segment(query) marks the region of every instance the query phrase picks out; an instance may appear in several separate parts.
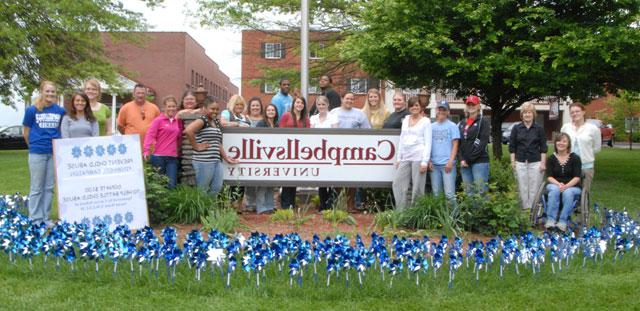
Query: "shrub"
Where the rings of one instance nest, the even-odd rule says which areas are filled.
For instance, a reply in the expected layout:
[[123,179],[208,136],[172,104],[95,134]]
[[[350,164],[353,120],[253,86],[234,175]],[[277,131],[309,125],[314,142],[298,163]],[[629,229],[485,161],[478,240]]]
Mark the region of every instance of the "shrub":
[[206,216],[202,216],[200,220],[203,226],[203,231],[209,231],[214,229],[224,233],[233,233],[237,227],[244,227],[241,223],[238,215],[236,210],[232,208],[211,208]]
[[160,224],[166,222],[170,216],[171,212],[171,208],[168,202],[168,196],[170,192],[168,188],[168,177],[165,175],[160,173],[158,169],[144,162],[145,181],[147,205],[151,224]]
[[350,225],[356,225],[357,223],[355,219],[346,211],[338,209],[331,209],[322,211],[323,219],[327,221],[332,223],[334,227],[338,224],[342,223]]
[[292,221],[294,217],[294,213],[292,209],[279,209],[281,210],[276,210],[273,215],[270,216],[271,221],[276,222],[288,222]]
[[528,215],[521,208],[518,199],[517,192],[513,190],[503,192],[497,191],[498,187],[495,183],[490,183],[489,188],[489,192],[483,195],[473,195],[469,196],[462,193],[459,196],[459,206],[463,210],[464,220],[468,231],[469,230],[487,235],[501,234],[502,235],[524,231],[529,225]]
[[401,212],[402,214],[401,220],[402,226],[409,229],[442,230],[447,234],[454,235],[458,235],[462,228],[464,223],[464,218],[460,211],[459,207],[452,207],[444,196],[440,196],[424,195],[416,200],[416,202],[409,208]]
[[198,188],[187,186],[179,186],[169,193],[167,200],[170,207],[171,207],[169,221],[173,223],[196,223],[214,207],[217,199],[203,192]]
[[271,220],[275,222],[282,222],[287,223],[294,226],[299,231],[300,226],[309,221],[313,219],[316,215],[307,215],[308,207],[303,208],[298,208],[294,211],[293,209],[288,209],[278,210],[271,216]]
[[393,208],[393,203],[394,199],[393,197],[392,190],[388,188],[369,188],[367,189],[363,189],[363,204],[364,208],[371,212],[376,212],[385,211]]
[[387,211],[380,212],[375,215],[373,225],[379,228],[383,231],[389,229],[395,231],[402,227],[403,227],[403,213],[398,210],[385,210]]
[[511,166],[509,159],[505,158],[498,160],[492,158],[490,165],[490,173],[489,182],[494,185],[493,191],[504,192],[510,192],[516,190],[517,186],[514,172]]

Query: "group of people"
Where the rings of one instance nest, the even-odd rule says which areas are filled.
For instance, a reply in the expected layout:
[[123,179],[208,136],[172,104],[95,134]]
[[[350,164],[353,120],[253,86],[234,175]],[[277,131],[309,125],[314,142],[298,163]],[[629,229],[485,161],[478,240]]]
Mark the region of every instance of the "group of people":
[[548,150],[545,132],[541,125],[535,123],[536,113],[534,105],[526,102],[521,108],[520,114],[522,122],[515,125],[512,129],[509,144],[509,149],[512,166],[516,173],[522,207],[528,209],[534,206],[538,190],[546,177],[546,184],[545,189],[548,195],[548,206],[545,225],[547,229],[556,228],[562,231],[567,231],[569,218],[583,189],[589,191],[594,174],[595,155],[601,148],[601,137],[600,130],[594,125],[585,121],[585,107],[579,103],[574,103],[569,106],[571,122],[563,125],[559,133],[553,139],[554,152],[551,156],[547,157]]
[[23,135],[29,149],[28,163],[30,174],[29,215],[35,222],[45,222],[48,226],[52,225],[49,216],[52,207],[54,183],[53,139],[85,137],[111,134],[111,110],[107,106],[100,103],[100,83],[94,79],[86,80],[83,86],[83,91],[72,94],[71,99],[64,108],[58,105],[58,97],[56,85],[50,81],[43,81],[39,88],[39,95],[36,99],[34,104],[26,109],[23,121]]
[[[179,160],[183,135],[193,150],[192,160],[197,186],[204,191],[215,194],[221,190],[223,178],[223,161],[233,165],[239,161],[226,155],[222,136],[225,127],[288,128],[401,129],[395,174],[392,185],[396,208],[406,208],[425,192],[425,183],[429,173],[433,194],[445,196],[452,206],[456,205],[456,173],[459,166],[465,192],[482,194],[486,191],[489,178],[489,153],[490,122],[482,114],[479,97],[471,95],[465,99],[465,116],[457,125],[449,119],[450,108],[446,100],[437,104],[434,122],[426,115],[426,106],[416,96],[406,100],[404,93],[395,93],[392,99],[394,111],[388,111],[383,104],[380,91],[375,88],[368,90],[362,110],[354,107],[355,95],[349,91],[341,96],[332,88],[330,76],[322,76],[319,81],[322,92],[312,105],[303,97],[290,93],[290,80],[280,80],[279,90],[265,106],[259,97],[253,97],[247,102],[239,95],[233,95],[224,108],[217,100],[210,98],[199,108],[194,91],[185,91],[179,103],[173,95],[162,99],[163,112],[146,99],[148,90],[141,84],[133,88],[133,101],[122,106],[117,116],[117,129],[121,134],[140,134],[143,150],[143,157],[168,176],[171,189],[177,185]],[[575,103],[570,106],[571,123],[563,126],[561,132],[554,140],[554,154],[547,157],[546,136],[543,127],[535,122],[536,114],[535,106],[527,103],[522,106],[520,114],[522,122],[513,127],[509,144],[512,165],[516,174],[523,208],[532,208],[537,190],[547,174],[549,205],[546,227],[565,230],[575,195],[580,193],[580,187],[589,188],[594,174],[594,155],[601,147],[599,129],[585,121],[583,105]],[[65,109],[57,105],[56,85],[48,80],[41,83],[39,96],[34,105],[27,108],[23,122],[25,139],[29,145],[30,191],[29,213],[32,219],[49,223],[54,183],[52,139],[111,135],[111,109],[99,102],[101,94],[99,81],[92,79],[84,83],[82,92],[74,93]],[[245,208],[261,214],[274,212],[275,205],[272,187],[245,187]],[[282,208],[295,208],[296,187],[281,187],[280,204]],[[323,187],[319,189],[320,209],[329,209],[335,196],[335,189]],[[358,206],[362,204],[362,189],[347,189],[347,196]],[[187,114],[194,114],[198,117],[185,128],[182,117]],[[561,201],[564,208],[559,212]]]

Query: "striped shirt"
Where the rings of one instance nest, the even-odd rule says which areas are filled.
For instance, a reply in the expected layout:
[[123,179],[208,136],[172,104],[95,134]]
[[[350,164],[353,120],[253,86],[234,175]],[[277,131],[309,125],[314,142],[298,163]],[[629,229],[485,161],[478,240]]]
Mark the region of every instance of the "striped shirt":
[[221,161],[220,148],[222,141],[222,133],[220,128],[211,126],[206,116],[200,116],[200,120],[204,121],[204,125],[202,129],[196,133],[195,139],[198,144],[205,143],[209,144],[209,148],[203,151],[195,151],[194,149],[192,161],[207,162]]

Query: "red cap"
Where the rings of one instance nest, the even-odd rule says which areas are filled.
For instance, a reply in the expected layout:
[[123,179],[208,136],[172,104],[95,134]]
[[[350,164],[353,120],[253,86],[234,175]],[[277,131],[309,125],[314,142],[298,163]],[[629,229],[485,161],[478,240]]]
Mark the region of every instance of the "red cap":
[[474,105],[479,105],[480,103],[480,98],[478,96],[470,95],[465,100],[465,104],[470,104],[470,103]]

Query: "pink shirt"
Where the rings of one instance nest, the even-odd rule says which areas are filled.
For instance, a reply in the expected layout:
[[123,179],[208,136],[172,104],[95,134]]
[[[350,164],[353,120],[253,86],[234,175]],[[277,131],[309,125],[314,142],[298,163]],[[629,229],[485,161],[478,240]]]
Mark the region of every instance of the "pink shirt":
[[162,156],[167,156],[178,157],[178,148],[181,143],[183,124],[181,119],[175,117],[170,119],[164,113],[155,118],[146,133],[144,141],[144,155],[149,156],[152,144],[154,147],[153,155]]

